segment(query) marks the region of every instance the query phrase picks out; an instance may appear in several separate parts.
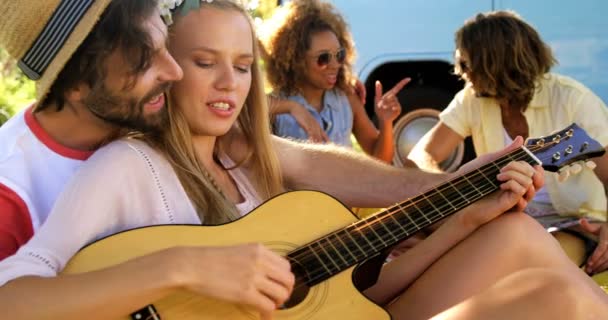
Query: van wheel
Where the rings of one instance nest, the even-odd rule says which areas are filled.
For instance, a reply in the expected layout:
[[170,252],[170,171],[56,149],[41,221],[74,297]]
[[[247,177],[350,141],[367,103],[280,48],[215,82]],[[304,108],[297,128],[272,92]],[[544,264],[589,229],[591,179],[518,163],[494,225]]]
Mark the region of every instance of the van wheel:
[[[435,124],[439,122],[439,114],[449,103],[455,95],[445,90],[437,88],[418,86],[420,87],[405,88],[397,95],[402,106],[402,113],[399,118],[395,121],[394,128],[394,135],[395,153],[393,161],[394,165],[403,167],[406,162],[407,156],[419,139],[431,129]],[[441,169],[447,172],[453,172],[463,164],[476,157],[469,137],[462,143],[451,153],[449,157],[440,164]]]

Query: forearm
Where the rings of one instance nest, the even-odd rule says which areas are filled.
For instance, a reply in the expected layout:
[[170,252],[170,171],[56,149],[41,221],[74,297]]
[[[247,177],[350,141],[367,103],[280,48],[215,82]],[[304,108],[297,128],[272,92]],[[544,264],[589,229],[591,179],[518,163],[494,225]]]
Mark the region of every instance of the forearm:
[[276,115],[281,114],[291,113],[293,105],[291,100],[283,99],[276,97],[272,96],[268,96],[269,108],[269,112],[271,117]]
[[426,149],[429,148],[425,139],[424,136],[412,149],[407,157],[416,164],[420,168],[432,172],[442,172],[440,164],[444,159],[439,159]]
[[5,314],[11,315],[10,319],[62,319],[66,320],[95,319],[115,319],[129,314],[152,302],[161,298],[177,288],[175,275],[170,272],[174,259],[170,259],[172,254],[167,250],[155,254],[132,260],[126,263],[98,271],[71,275],[61,275],[52,278],[30,277],[25,277],[14,280],[0,288],[0,309]]
[[409,159],[416,163],[417,166],[425,170],[435,172],[442,172],[440,163],[449,157],[452,152],[458,147],[458,144],[462,142],[464,138],[442,122],[440,122],[420,139],[412,149],[408,156]]
[[431,172],[442,172],[440,164],[441,161],[436,160],[432,155],[424,150],[418,150],[417,151],[415,147],[408,156],[408,159],[415,163],[418,167],[424,170]]
[[283,139],[275,137],[275,143],[287,186],[292,189],[311,189],[323,191],[334,196],[350,206],[367,207],[384,207],[418,194],[422,191],[447,179],[447,175],[430,173],[410,168],[397,168],[358,154],[351,150],[334,146],[297,143]]
[[392,162],[394,155],[394,147],[393,143],[394,139],[393,134],[393,125],[391,121],[387,121],[379,124],[379,133],[375,141],[373,146],[373,150],[371,154],[376,158],[390,164]]

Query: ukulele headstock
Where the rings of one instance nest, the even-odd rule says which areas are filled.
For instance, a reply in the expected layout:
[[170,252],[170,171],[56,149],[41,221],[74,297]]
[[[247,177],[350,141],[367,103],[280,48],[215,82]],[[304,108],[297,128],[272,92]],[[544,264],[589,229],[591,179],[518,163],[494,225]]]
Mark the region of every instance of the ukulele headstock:
[[556,133],[546,136],[527,140],[525,144],[528,149],[535,154],[537,158],[541,160],[543,168],[548,171],[556,172],[561,168],[569,165],[575,162],[602,155],[606,152],[604,148],[600,143],[593,139],[581,128],[574,123],[566,128]]

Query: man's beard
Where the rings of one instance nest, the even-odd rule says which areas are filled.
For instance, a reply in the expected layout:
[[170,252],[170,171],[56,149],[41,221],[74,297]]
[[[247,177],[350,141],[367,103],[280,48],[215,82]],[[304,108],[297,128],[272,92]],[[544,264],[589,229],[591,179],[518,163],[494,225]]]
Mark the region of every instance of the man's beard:
[[168,112],[166,106],[154,114],[144,115],[144,106],[151,98],[168,91],[171,85],[170,83],[163,84],[152,90],[140,99],[136,97],[121,97],[114,94],[103,83],[93,88],[83,102],[84,104],[95,116],[108,123],[123,128],[139,131],[145,133],[159,133],[168,123]]

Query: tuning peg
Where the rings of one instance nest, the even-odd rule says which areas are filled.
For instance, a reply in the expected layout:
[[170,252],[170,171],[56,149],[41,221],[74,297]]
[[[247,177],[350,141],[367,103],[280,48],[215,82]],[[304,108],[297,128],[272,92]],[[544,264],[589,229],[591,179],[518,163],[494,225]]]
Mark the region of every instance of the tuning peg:
[[568,167],[567,167],[560,170],[558,176],[558,180],[559,182],[563,182],[567,180],[570,175],[570,171]]
[[586,167],[592,170],[596,168],[597,166],[595,162],[591,161],[586,161],[585,164]]
[[575,175],[581,172],[582,171],[582,167],[581,164],[577,163],[573,163],[569,168],[570,173],[574,175]]

